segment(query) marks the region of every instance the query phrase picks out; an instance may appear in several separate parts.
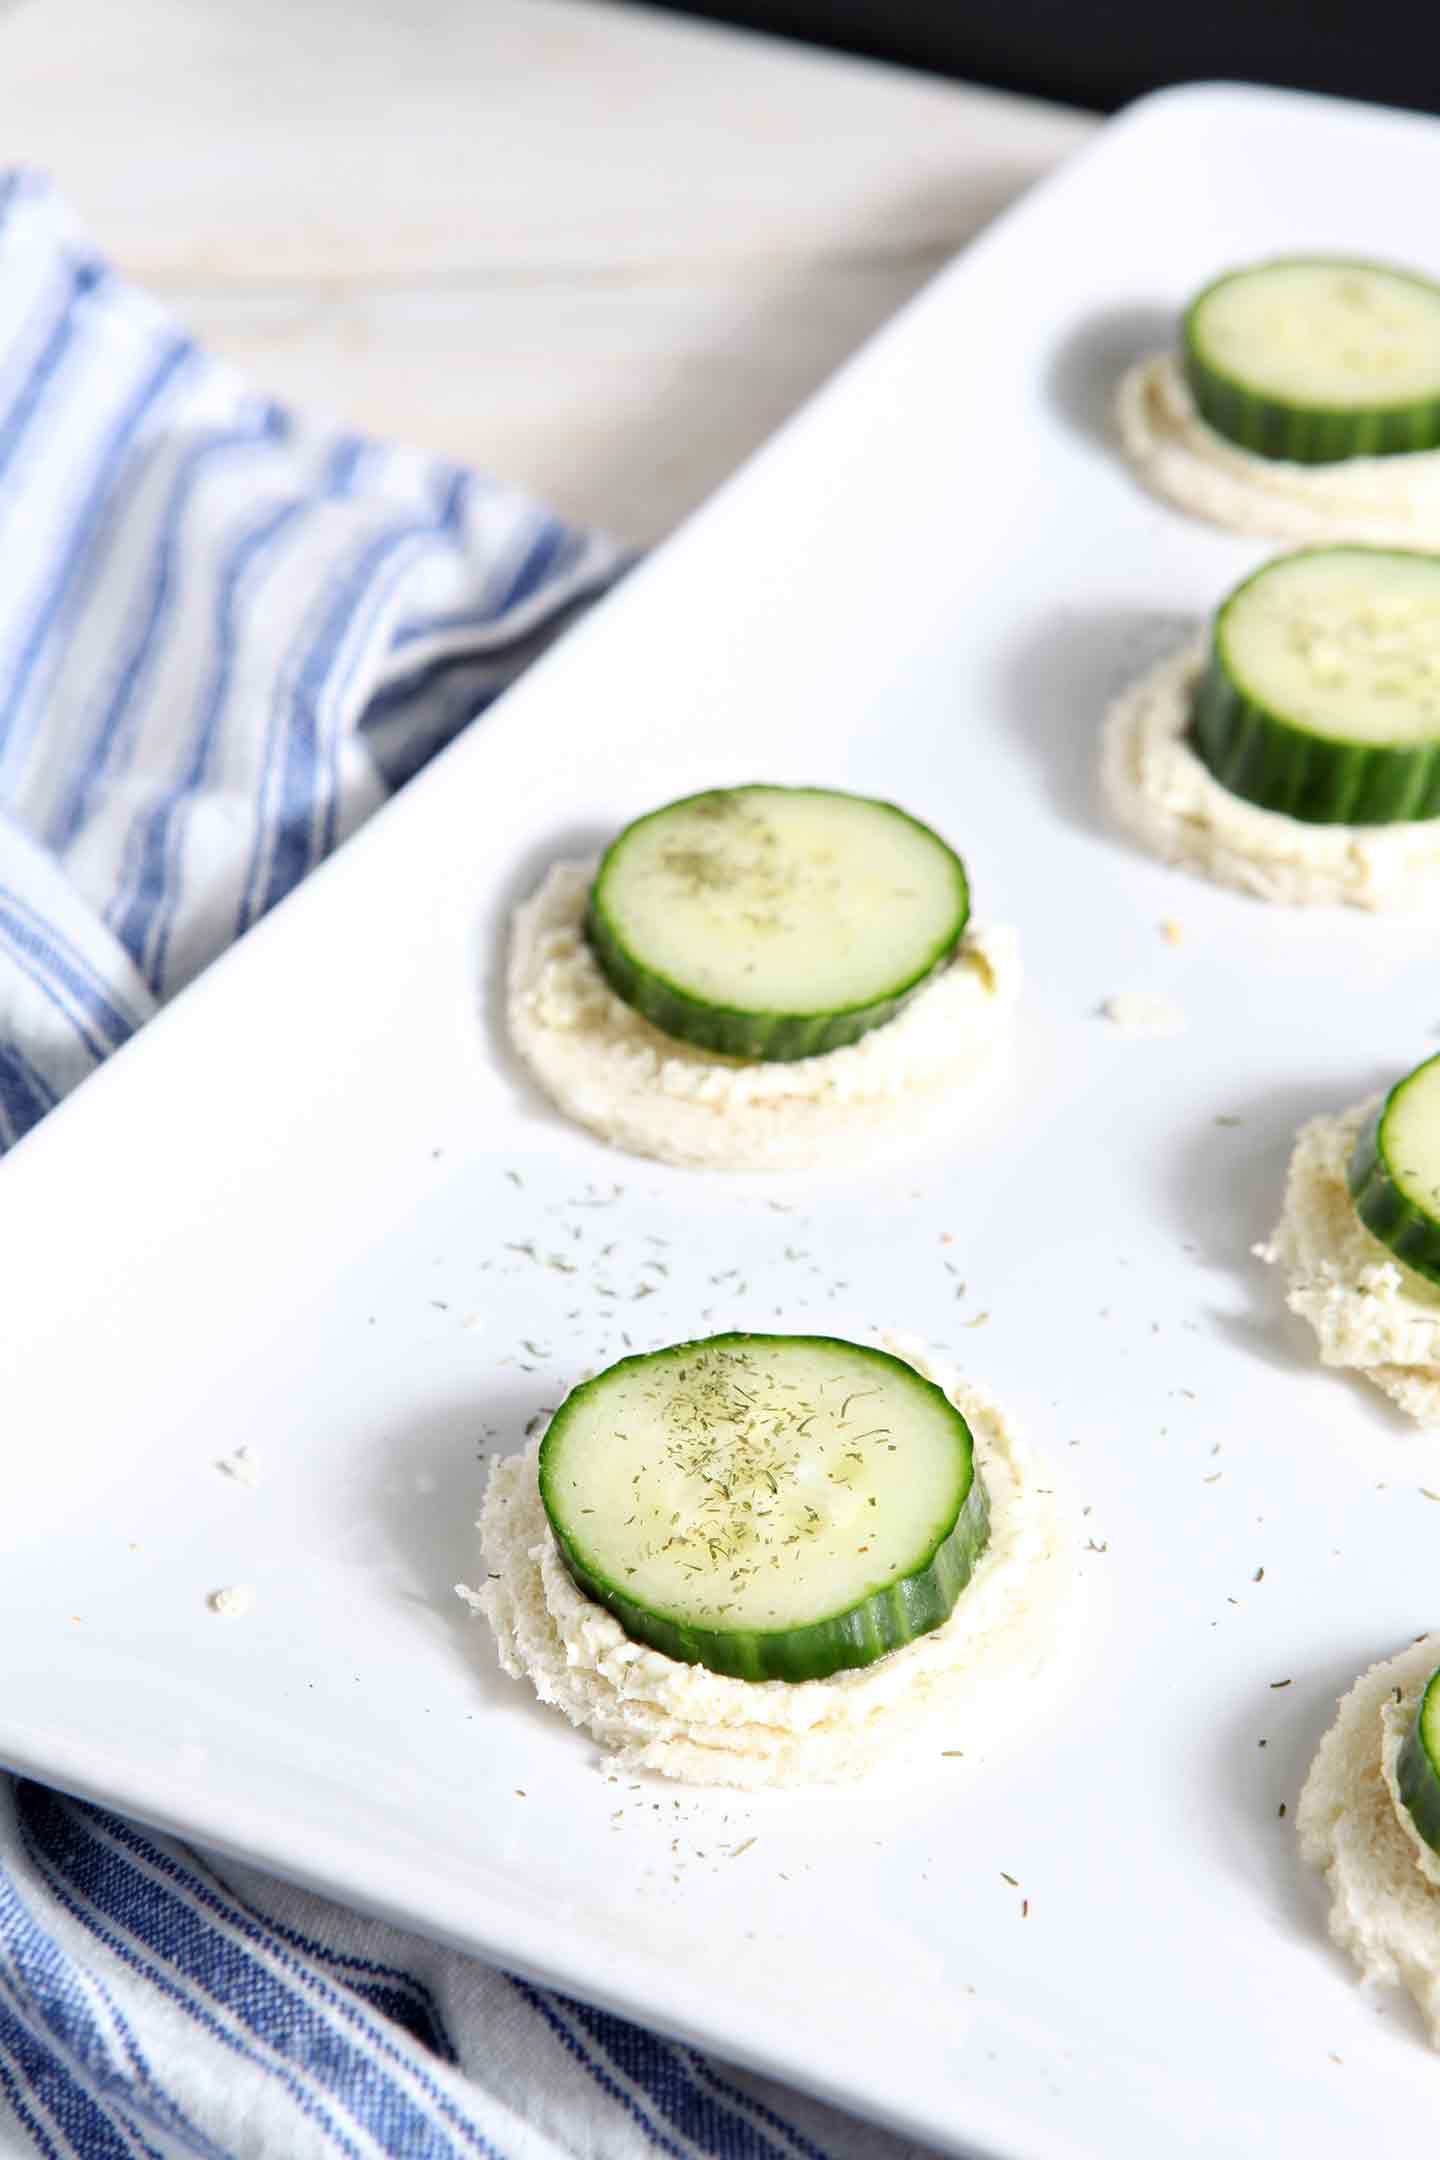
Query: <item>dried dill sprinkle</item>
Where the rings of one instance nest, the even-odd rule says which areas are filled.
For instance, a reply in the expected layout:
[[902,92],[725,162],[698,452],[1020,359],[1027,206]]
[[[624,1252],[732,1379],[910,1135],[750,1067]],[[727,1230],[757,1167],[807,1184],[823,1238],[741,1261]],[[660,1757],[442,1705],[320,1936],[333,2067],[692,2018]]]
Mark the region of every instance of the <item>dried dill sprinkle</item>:
[[1002,1870],[1001,1872],[1002,1878],[1006,1883],[1012,1887],[1018,1887],[1018,1880],[1008,1873]]
[[1287,1678],[1276,1682],[1268,1683],[1272,1691],[1282,1689],[1291,1685],[1293,1680]]

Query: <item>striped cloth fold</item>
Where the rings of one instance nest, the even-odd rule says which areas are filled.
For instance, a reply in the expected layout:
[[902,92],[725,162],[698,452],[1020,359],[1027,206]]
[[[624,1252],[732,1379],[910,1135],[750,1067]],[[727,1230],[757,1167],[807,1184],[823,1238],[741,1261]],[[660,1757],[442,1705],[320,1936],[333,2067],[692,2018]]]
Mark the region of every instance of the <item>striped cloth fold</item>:
[[[314,423],[254,394],[90,250],[44,180],[23,172],[0,180],[0,1150],[17,1140],[467,723],[622,565],[614,546],[445,461]],[[0,1778],[0,2152],[69,2160],[320,2160],[320,2156],[585,2160],[894,2160],[909,2147],[624,2022],[27,1782]]]
[[251,390],[91,252],[45,180],[24,172],[0,180],[0,1148],[9,1144],[278,899],[486,705],[620,566],[616,548],[451,462],[306,420]]

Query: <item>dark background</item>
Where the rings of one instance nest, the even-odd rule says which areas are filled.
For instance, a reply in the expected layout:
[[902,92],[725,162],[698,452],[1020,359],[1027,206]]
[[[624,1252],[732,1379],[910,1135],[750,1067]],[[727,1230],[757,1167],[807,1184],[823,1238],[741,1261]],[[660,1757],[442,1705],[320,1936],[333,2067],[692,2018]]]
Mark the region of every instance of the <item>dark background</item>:
[[1105,111],[1165,84],[1202,79],[1240,80],[1317,90],[1440,112],[1440,0],[1201,0],[697,0],[661,0],[681,11]]

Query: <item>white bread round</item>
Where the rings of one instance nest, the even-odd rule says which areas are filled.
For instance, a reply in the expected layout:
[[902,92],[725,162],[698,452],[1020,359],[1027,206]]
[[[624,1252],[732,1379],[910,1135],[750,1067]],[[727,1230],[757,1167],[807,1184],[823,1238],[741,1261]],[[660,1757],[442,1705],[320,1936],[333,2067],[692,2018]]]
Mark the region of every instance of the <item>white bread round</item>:
[[680,1662],[630,1638],[610,1612],[584,1595],[563,1565],[538,1494],[538,1436],[527,1450],[493,1465],[480,1522],[486,1581],[478,1592],[457,1584],[457,1593],[491,1622],[502,1666],[602,1744],[620,1769],[654,1771],[681,1782],[754,1788],[834,1782],[862,1776],[915,1741],[925,1720],[946,1712],[972,1760],[1013,1723],[1015,1700],[1031,1688],[1059,1638],[1058,1609],[1072,1584],[1050,1482],[987,1397],[896,1338],[886,1345],[945,1388],[971,1426],[990,1503],[991,1531],[985,1552],[946,1623],[870,1666],[800,1683],[747,1681]]
[[1394,1760],[1428,1678],[1440,1662],[1440,1633],[1431,1633],[1365,1673],[1340,1702],[1337,1716],[1316,1754],[1297,1808],[1297,1827],[1303,1858],[1324,1873],[1330,1892],[1329,1934],[1353,1957],[1366,1981],[1403,1985],[1416,2002],[1432,2044],[1440,2047],[1440,1859],[1420,1840],[1394,1786]]

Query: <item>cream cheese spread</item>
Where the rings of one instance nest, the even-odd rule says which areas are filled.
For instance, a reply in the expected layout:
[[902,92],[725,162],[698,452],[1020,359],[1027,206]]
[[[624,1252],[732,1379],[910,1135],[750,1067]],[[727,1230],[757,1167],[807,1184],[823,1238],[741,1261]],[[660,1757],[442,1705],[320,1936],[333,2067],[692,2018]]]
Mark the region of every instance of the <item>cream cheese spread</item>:
[[1111,809],[1130,832],[1163,859],[1265,900],[1292,905],[1348,904],[1369,910],[1408,907],[1440,899],[1440,818],[1374,826],[1310,824],[1248,802],[1218,783],[1187,740],[1194,694],[1206,663],[1208,642],[1203,634],[1159,664],[1113,704],[1104,723],[1101,778]]
[[549,1097],[574,1120],[628,1152],[695,1167],[735,1170],[788,1170],[846,1156],[864,1133],[909,1136],[917,1109],[942,1106],[953,1090],[974,1075],[1004,1041],[1021,980],[1017,935],[1008,928],[969,929],[955,955],[894,1018],[847,1047],[793,1062],[742,1062],[680,1042],[662,1033],[610,989],[592,954],[582,927],[596,863],[558,863],[514,916],[508,978],[508,1024],[516,1048]]
[[919,1726],[946,1711],[970,1753],[983,1742],[987,1713],[1004,1724],[1015,1688],[1029,1685],[1047,1657],[1054,1629],[1046,1626],[1070,1581],[1065,1547],[1048,1482],[989,1397],[896,1339],[885,1345],[945,1389],[970,1424],[991,1508],[987,1548],[949,1618],[938,1628],[868,1666],[815,1680],[750,1682],[674,1660],[628,1636],[613,1615],[583,1594],[563,1565],[540,1500],[537,1477],[538,1442],[493,1467],[479,1526],[488,1580],[478,1592],[456,1585],[458,1595],[490,1620],[503,1667],[611,1751],[618,1768],[651,1770],[682,1782],[752,1787],[832,1782],[862,1775],[914,1739]]
[[1403,1265],[1363,1226],[1351,1200],[1345,1172],[1361,1129],[1380,1097],[1338,1114],[1318,1116],[1301,1128],[1289,1167],[1283,1215],[1269,1243],[1257,1248],[1258,1256],[1284,1269],[1287,1305],[1312,1327],[1323,1364],[1358,1370],[1422,1425],[1440,1424],[1440,1289]]
[[1124,374],[1117,393],[1116,418],[1123,449],[1136,473],[1154,492],[1194,514],[1231,529],[1297,543],[1352,541],[1387,546],[1440,547],[1440,451],[1427,450],[1314,465],[1260,457],[1226,440],[1200,416],[1174,353],[1146,357]]

